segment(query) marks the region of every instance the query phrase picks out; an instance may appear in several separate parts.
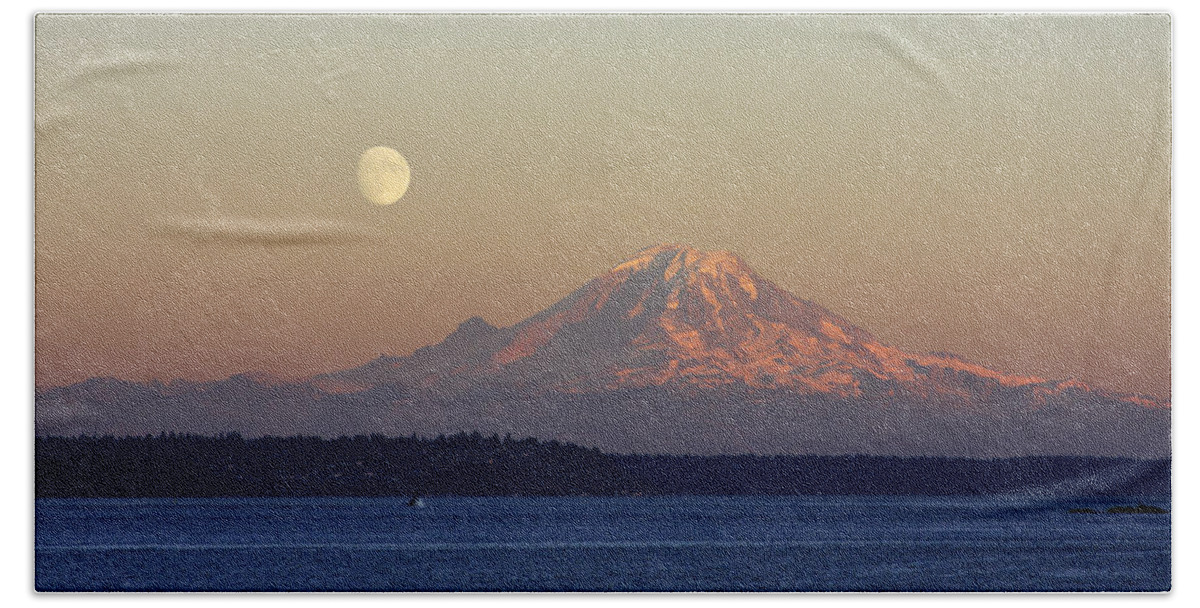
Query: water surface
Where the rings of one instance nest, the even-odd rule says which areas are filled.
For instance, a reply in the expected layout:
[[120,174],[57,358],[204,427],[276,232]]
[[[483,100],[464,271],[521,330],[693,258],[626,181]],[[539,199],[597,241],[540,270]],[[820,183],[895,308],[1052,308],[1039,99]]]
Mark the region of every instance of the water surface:
[[[1162,591],[1170,588],[1170,515],[1070,515],[1069,508],[1137,504],[1139,499],[1048,500],[1029,498],[852,497],[786,497],[524,498],[427,498],[423,509],[411,508],[400,498],[110,499],[38,499],[36,510],[36,583],[39,590],[208,590],[435,591],[482,590],[667,591],[695,590],[832,591],[1000,591]],[[1167,498],[1153,502],[1169,509]]]

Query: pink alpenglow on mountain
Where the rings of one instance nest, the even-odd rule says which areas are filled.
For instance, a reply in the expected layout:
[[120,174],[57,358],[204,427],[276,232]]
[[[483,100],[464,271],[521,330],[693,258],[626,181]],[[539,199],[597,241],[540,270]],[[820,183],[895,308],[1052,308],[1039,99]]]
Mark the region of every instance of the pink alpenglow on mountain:
[[799,298],[755,273],[742,258],[725,251],[704,252],[680,245],[661,245],[640,251],[550,307],[513,326],[497,329],[478,317],[467,320],[445,340],[404,357],[383,356],[360,367],[285,384],[242,374],[208,387],[162,389],[113,380],[94,380],[38,393],[39,433],[92,432],[141,433],[165,430],[257,434],[434,434],[470,430],[563,439],[616,451],[680,453],[845,453],[992,457],[1036,454],[1162,456],[1170,451],[1170,404],[1148,396],[1109,393],[1073,380],[1050,380],[995,371],[946,354],[913,354],[879,342],[872,334],[817,304]]

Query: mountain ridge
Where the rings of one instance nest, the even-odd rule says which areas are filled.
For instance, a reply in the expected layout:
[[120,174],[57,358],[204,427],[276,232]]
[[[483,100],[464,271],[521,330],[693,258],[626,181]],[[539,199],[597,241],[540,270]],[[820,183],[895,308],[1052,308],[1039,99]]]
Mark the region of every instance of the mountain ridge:
[[117,427],[176,425],[152,430],[283,433],[289,431],[342,432],[491,430],[555,437],[611,449],[652,447],[681,453],[703,449],[829,453],[850,449],[877,454],[1004,455],[1070,453],[1105,455],[1160,454],[1169,450],[1170,402],[1147,396],[1096,390],[1076,380],[1051,380],[996,371],[948,353],[911,353],[879,342],[871,333],[818,304],[799,298],[758,274],[740,257],[728,251],[703,252],[677,243],[641,249],[545,309],[509,327],[496,327],[477,316],[467,319],[439,343],[423,347],[404,357],[383,355],[358,367],[287,381],[259,374],[238,374],[220,382],[125,385],[91,381],[37,392],[39,431],[104,427],[106,418],[123,420]]
[[[879,342],[871,333],[813,302],[799,299],[753,271],[741,258],[727,251],[703,252],[679,244],[663,244],[641,250],[542,312],[507,328],[492,326],[478,316],[466,320],[440,344],[419,348],[411,357],[430,362],[432,350],[460,350],[452,374],[498,375],[507,367],[538,356],[567,325],[593,323],[606,333],[629,336],[620,357],[598,362],[589,352],[570,352],[591,365],[575,379],[550,388],[574,392],[596,389],[640,388],[676,380],[730,384],[738,381],[755,388],[796,390],[808,394],[822,392],[851,396],[863,394],[854,377],[855,368],[870,373],[874,379],[897,381],[928,397],[937,390],[915,384],[930,368],[973,374],[1009,387],[1039,385],[1042,390],[1095,390],[1075,379],[1055,380],[999,372],[947,352],[912,353]],[[1153,407],[1169,407],[1168,403],[1146,395],[1102,391],[1109,396]],[[437,384],[437,367],[430,364],[422,381],[424,385]],[[643,363],[641,367],[604,368],[611,361]],[[656,316],[657,323],[624,323],[642,315]],[[391,358],[391,367],[404,365],[409,358]],[[633,283],[636,301],[621,291]],[[770,301],[765,308],[758,303],[760,291]],[[645,281],[650,273],[663,275],[661,281]],[[694,287],[690,300],[683,293],[683,287]],[[479,350],[505,343],[485,354]],[[684,314],[669,314],[679,311],[683,295]],[[730,339],[739,330],[743,340]],[[336,373],[313,378],[342,377]],[[615,301],[617,310],[604,312]],[[379,364],[378,359],[356,370]],[[590,322],[588,315],[604,317]]]

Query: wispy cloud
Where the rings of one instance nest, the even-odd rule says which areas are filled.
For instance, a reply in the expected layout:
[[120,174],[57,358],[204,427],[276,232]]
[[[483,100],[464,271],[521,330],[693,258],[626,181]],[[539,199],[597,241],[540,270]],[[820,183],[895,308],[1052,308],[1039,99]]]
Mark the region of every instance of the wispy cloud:
[[339,222],[316,220],[267,220],[243,218],[222,218],[218,219],[187,219],[165,220],[159,223],[156,232],[168,236],[181,236],[192,240],[204,242],[219,242],[270,246],[312,244],[337,244],[370,240],[373,235]]

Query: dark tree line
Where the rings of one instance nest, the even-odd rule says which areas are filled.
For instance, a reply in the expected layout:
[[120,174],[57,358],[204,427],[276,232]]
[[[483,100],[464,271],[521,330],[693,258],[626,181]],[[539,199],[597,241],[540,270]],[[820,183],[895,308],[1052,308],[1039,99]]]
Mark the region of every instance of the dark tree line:
[[1061,496],[1112,495],[1164,495],[1170,493],[1170,461],[1080,457],[1032,457],[989,460],[863,456],[677,456],[613,455],[567,443],[463,433],[435,438],[366,436],[325,439],[317,437],[267,437],[247,439],[233,433],[214,437],[181,434],[135,437],[37,437],[35,445],[35,484],[37,497],[377,496],[442,495],[478,496],[635,495],[791,495],[795,494],[976,495],[1026,491],[1051,492]]

